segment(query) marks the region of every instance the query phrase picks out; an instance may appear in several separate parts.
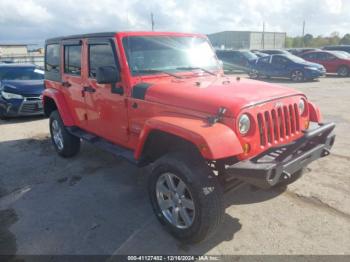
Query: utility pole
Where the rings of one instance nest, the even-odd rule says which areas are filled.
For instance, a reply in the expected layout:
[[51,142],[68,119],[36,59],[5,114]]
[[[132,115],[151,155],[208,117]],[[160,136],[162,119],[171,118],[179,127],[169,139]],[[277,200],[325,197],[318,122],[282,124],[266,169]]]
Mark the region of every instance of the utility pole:
[[154,24],[155,26],[154,20],[154,16],[152,12],[151,15],[151,27],[153,32],[154,30]]
[[263,24],[262,39],[262,49],[266,48],[265,47],[265,23],[263,20]]
[[305,45],[304,39],[305,31],[305,20],[303,21],[302,32],[302,47],[306,46]]

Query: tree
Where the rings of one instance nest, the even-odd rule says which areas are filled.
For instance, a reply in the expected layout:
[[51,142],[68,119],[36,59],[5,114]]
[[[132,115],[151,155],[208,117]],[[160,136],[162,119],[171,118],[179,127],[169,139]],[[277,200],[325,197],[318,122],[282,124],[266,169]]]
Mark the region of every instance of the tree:
[[350,34],[345,34],[341,40],[340,39],[340,44],[346,45],[350,45]]
[[312,46],[313,38],[314,38],[312,34],[306,34],[303,39],[304,45],[307,47]]

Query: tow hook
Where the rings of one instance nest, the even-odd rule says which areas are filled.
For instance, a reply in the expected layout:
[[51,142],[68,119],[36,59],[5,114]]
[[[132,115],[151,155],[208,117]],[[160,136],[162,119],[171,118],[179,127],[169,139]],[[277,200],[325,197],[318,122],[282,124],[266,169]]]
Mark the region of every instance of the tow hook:
[[324,149],[323,153],[322,154],[323,157],[327,156],[331,153],[330,152],[328,149]]
[[291,179],[291,174],[285,171],[284,171],[282,175],[282,177],[284,180],[288,180]]

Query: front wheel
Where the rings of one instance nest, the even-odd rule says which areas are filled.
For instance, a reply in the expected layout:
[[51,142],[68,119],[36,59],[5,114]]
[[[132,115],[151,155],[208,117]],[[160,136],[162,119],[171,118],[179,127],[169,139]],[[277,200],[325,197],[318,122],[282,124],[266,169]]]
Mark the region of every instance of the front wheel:
[[304,73],[302,71],[298,70],[294,70],[291,74],[291,77],[290,77],[293,82],[300,82],[304,80]]
[[196,155],[189,155],[185,153],[169,153],[155,162],[149,182],[149,193],[152,206],[155,213],[158,219],[172,235],[184,242],[191,243],[200,242],[210,235],[221,222],[224,214],[223,195],[223,190],[217,178],[212,171],[201,157]]
[[61,118],[58,112],[59,111],[53,111],[50,116],[50,129],[51,139],[54,146],[58,154],[63,157],[71,157],[75,155],[79,152],[80,148],[80,139],[72,135],[67,131]]
[[252,79],[259,79],[260,75],[259,74],[256,70],[252,70],[248,72],[249,77]]

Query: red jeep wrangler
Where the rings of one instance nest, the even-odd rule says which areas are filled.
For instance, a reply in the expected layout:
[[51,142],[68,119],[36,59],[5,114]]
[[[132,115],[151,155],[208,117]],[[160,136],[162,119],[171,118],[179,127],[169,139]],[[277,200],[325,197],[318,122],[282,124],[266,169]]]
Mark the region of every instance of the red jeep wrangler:
[[54,38],[46,41],[44,108],[45,114],[50,117],[50,130],[53,144],[59,155],[70,158],[78,153],[82,139],[90,142],[140,166],[151,164],[149,182],[149,195],[156,216],[176,238],[189,242],[197,242],[205,238],[222,220],[224,212],[223,193],[244,182],[266,189],[281,184],[288,184],[300,176],[304,167],[313,161],[328,155],[336,137],[332,133],[335,123],[322,124],[320,110],[300,92],[290,89],[262,82],[225,76],[221,66],[207,38],[203,35],[175,33],[143,32],[113,32]]

